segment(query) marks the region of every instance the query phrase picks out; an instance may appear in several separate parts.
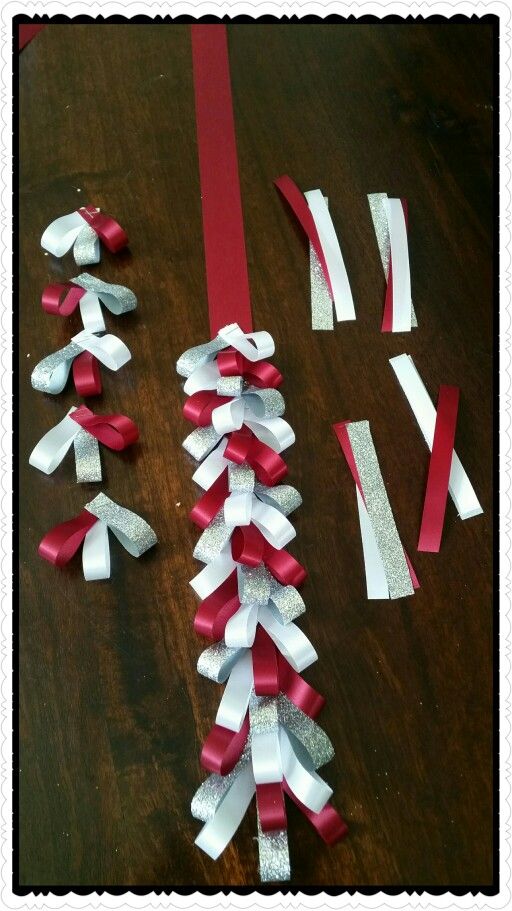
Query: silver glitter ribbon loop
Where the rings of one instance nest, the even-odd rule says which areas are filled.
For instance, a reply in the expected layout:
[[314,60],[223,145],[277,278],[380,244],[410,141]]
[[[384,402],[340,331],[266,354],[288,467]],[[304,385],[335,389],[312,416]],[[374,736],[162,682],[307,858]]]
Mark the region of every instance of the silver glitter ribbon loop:
[[134,310],[137,306],[137,299],[135,294],[127,287],[105,282],[95,276],[85,273],[81,273],[80,275],[72,279],[71,282],[89,292],[93,293],[107,308],[113,315],[120,315]]
[[133,556],[138,558],[158,542],[154,531],[144,519],[132,511],[120,506],[104,494],[100,493],[85,507],[88,511],[106,524],[127,551]]
[[204,563],[209,563],[216,559],[229,541],[233,532],[233,528],[226,525],[224,519],[223,510],[220,511],[203,532],[196,544],[193,554],[194,558]]
[[238,567],[239,595],[241,604],[252,604],[263,605],[268,603],[270,597],[272,576],[268,571],[263,564],[261,566],[253,568],[247,567],[240,564]]
[[199,657],[197,664],[198,673],[215,682],[222,683],[226,681],[234,666],[242,655],[247,650],[244,648],[231,648],[227,646],[224,641],[220,641],[213,644],[203,651]]
[[231,493],[235,492],[240,493],[252,493],[255,487],[255,471],[246,463],[238,464],[231,462],[228,465],[228,486]]
[[75,457],[77,483],[89,483],[101,481],[102,477],[101,461],[98,440],[91,434],[80,427],[73,441]]
[[290,585],[284,586],[279,583],[273,576],[271,582],[270,606],[274,605],[279,615],[280,621],[285,625],[293,621],[303,614],[306,610],[304,602],[300,594],[296,588]]
[[256,483],[255,488],[255,492],[258,498],[263,502],[278,509],[283,515],[287,516],[302,504],[302,498],[299,492],[292,485],[277,485],[273,487],[268,487],[260,483]]
[[198,462],[202,461],[214,448],[220,440],[222,435],[216,432],[212,425],[204,427],[199,427],[194,430],[187,436],[182,445],[185,450]]
[[80,231],[73,245],[73,253],[76,264],[82,266],[99,263],[100,259],[100,241],[98,236],[92,227],[85,222],[83,227]]
[[176,370],[180,376],[188,378],[195,370],[212,360],[219,351],[227,347],[227,343],[218,337],[210,341],[191,348],[184,352],[177,361]]
[[[281,693],[278,698],[278,710],[279,720],[288,733],[294,737],[294,747],[297,748],[297,742],[302,745],[314,769],[319,768],[330,761],[334,755],[334,748],[329,738],[316,722],[298,708],[285,694]],[[298,755],[301,749],[297,749]]]
[[65,388],[74,358],[83,352],[83,348],[74,342],[70,342],[67,346],[49,355],[39,362],[34,369],[31,376],[31,385],[36,390],[51,394],[58,394]]

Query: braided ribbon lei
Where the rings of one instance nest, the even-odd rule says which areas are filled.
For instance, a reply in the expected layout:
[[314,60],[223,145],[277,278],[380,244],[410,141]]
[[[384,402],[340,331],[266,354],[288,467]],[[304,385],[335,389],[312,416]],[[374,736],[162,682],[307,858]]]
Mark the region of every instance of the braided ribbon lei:
[[284,793],[292,799],[329,845],[344,837],[348,827],[329,802],[332,791],[316,771],[333,757],[333,746],[315,720],[325,701],[300,675],[318,657],[312,645],[294,621],[306,610],[298,590],[307,572],[285,548],[296,534],[288,517],[302,500],[295,488],[280,483],[288,469],[280,453],[295,441],[293,430],[283,418],[284,400],[277,388],[283,380],[280,372],[265,359],[274,354],[274,342],[268,332],[244,333],[235,322],[220,329],[214,340],[186,351],[177,362],[177,372],[186,379],[184,415],[197,426],[182,445],[200,464],[193,477],[204,491],[189,517],[203,530],[193,554],[205,566],[189,583],[201,600],[194,622],[195,630],[214,642],[199,656],[198,671],[215,682],[226,683],[215,722],[202,748],[201,763],[210,773],[192,800],[192,814],[204,823],[195,843],[216,860],[236,831],[252,798],[256,796],[260,873],[262,881],[282,881],[290,878],[286,815]]

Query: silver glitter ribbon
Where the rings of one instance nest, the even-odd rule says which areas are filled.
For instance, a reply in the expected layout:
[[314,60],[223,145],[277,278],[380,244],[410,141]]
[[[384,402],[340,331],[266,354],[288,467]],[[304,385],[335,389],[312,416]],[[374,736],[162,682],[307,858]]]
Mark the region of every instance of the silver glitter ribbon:
[[202,533],[196,544],[193,554],[194,558],[205,563],[209,563],[216,559],[229,541],[233,532],[233,528],[225,524],[222,508],[212,521]]
[[187,378],[199,367],[204,365],[213,359],[218,352],[227,347],[227,343],[218,337],[208,342],[191,348],[181,355],[177,362],[176,369],[178,374],[183,377]]
[[71,341],[67,346],[49,355],[39,362],[34,369],[31,376],[31,385],[36,390],[52,394],[58,394],[64,389],[70,372],[73,361],[84,350],[77,344]]
[[73,245],[73,253],[76,264],[80,266],[99,263],[100,259],[100,242],[97,234],[89,224],[84,223],[84,227],[80,231]]
[[197,461],[202,461],[214,448],[220,440],[222,435],[217,433],[211,424],[205,427],[199,427],[194,430],[187,436],[182,445],[185,450]]
[[85,508],[92,514],[107,525],[123,546],[131,555],[138,558],[158,542],[154,531],[144,519],[135,513],[117,504],[103,493],[99,493],[91,502],[86,504]]
[[262,882],[284,882],[289,880],[291,874],[287,830],[278,830],[270,832],[263,832],[258,814],[257,822],[258,828],[259,872]]
[[400,540],[381,473],[368,421],[348,422],[346,427],[360,480],[366,508],[373,530],[384,568],[390,599],[399,598],[414,594],[414,590],[403,546]]
[[242,648],[230,648],[222,641],[213,644],[203,651],[199,657],[197,665],[198,673],[207,678],[215,682],[222,683],[226,681],[233,667],[241,656],[246,650]]
[[[384,204],[384,200],[388,198],[386,193],[374,193],[368,195],[368,200],[383,269],[386,281],[388,278],[390,255],[391,250],[390,245],[390,239],[387,215]],[[411,327],[418,327],[417,319],[412,301],[411,302]]]
[[137,306],[137,299],[135,294],[127,287],[105,282],[95,276],[85,273],[81,273],[80,275],[72,279],[71,282],[96,295],[99,300],[106,306],[109,311],[115,315],[120,315],[127,312],[133,311]]
[[77,483],[89,483],[101,481],[102,477],[101,461],[98,440],[91,434],[82,428],[80,428],[73,441],[75,457]]

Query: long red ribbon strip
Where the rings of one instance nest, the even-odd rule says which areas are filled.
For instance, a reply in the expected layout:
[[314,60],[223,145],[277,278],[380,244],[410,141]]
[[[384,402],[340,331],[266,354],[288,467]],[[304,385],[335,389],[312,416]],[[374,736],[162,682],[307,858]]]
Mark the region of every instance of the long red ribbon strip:
[[191,25],[196,118],[204,237],[209,317],[212,337],[226,324],[237,322],[245,333],[252,331],[252,318],[235,135],[226,29],[223,25]]
[[459,397],[459,388],[454,386],[441,385],[439,391],[437,411],[433,443],[429,467],[421,526],[417,550],[427,552],[439,552],[442,535],[455,437]]

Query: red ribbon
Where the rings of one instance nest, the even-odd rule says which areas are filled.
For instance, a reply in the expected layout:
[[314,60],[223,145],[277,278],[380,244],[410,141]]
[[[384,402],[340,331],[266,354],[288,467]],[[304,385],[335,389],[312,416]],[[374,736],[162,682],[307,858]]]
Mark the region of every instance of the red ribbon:
[[261,696],[275,696],[279,694],[280,687],[279,682],[279,672],[276,646],[262,626],[258,624],[251,653],[252,657],[254,686],[256,695]]
[[326,260],[314,220],[306,200],[302,193],[292,179],[288,175],[284,175],[274,181],[274,184],[287,202],[300,223],[316,253],[318,258],[332,298],[333,297],[332,288]]
[[56,566],[61,567],[71,560],[91,527],[99,520],[84,508],[77,517],[57,525],[44,536],[39,545],[38,551],[40,556]]
[[98,211],[94,206],[87,206],[77,210],[79,215],[92,227],[95,232],[101,239],[110,252],[116,253],[128,245],[128,237],[121,225],[110,216]]
[[217,363],[221,376],[228,376],[243,375],[248,383],[259,388],[276,388],[282,383],[283,378],[280,372],[269,362],[265,361],[251,362],[247,358],[234,348],[228,348],[218,353],[217,358]]
[[183,413],[184,417],[201,427],[209,425],[212,421],[212,414],[215,408],[232,400],[232,397],[218,396],[215,391],[203,390],[190,395],[185,402],[183,408]]
[[261,827],[263,831],[268,831],[283,830],[287,828],[287,821],[282,782],[272,782],[274,783],[256,784],[256,795],[258,811]]
[[427,481],[418,546],[418,551],[439,553],[441,542],[454,446],[459,400],[459,388],[454,386],[440,385],[435,427]]
[[109,448],[116,451],[121,451],[136,442],[139,437],[139,431],[137,425],[129,418],[121,414],[115,414],[97,415],[84,405],[82,405],[69,415],[75,421],[85,430]]
[[205,741],[202,750],[200,760],[203,767],[211,772],[223,776],[227,775],[234,767],[240,758],[249,732],[249,717],[248,712],[239,732],[234,732],[222,726],[215,724],[212,728]]
[[274,486],[288,473],[287,465],[280,455],[267,445],[258,440],[256,436],[248,428],[244,427],[239,431],[231,433],[224,453],[224,457],[239,464],[247,462],[254,471],[259,481],[267,486]]
[[[391,249],[389,255],[389,262],[386,289],[381,332],[391,332],[393,321],[393,279],[392,264]],[[406,230],[408,229],[408,207],[406,198],[402,198],[401,203],[403,208]]]
[[283,781],[282,786],[285,792],[295,803],[314,827],[318,833],[327,844],[331,845],[337,842],[346,836],[348,832],[348,827],[346,823],[340,815],[329,802],[327,803],[319,813],[315,813],[308,808],[298,799],[289,786],[285,779]]
[[237,562],[254,567],[264,562],[269,570],[281,584],[286,585],[300,586],[307,576],[305,568],[290,554],[284,549],[276,549],[265,539],[257,527],[252,523],[247,526],[240,526],[235,528],[231,539],[232,558]]
[[73,377],[75,388],[78,394],[83,397],[87,397],[100,394],[102,390],[102,383],[99,363],[96,357],[88,351],[84,351],[73,360]]
[[312,718],[316,718],[325,704],[325,698],[306,682],[302,677],[289,663],[284,657],[276,648],[279,674],[279,688],[299,709]]
[[217,589],[201,602],[194,620],[194,628],[198,634],[203,635],[217,642],[223,638],[226,623],[236,612],[240,606],[238,590],[238,579],[236,569]]
[[22,24],[18,26],[19,48],[20,52],[41,30],[45,28],[45,24],[35,25]]
[[189,514],[189,518],[202,529],[206,528],[217,514],[224,503],[229,494],[228,473],[227,467],[206,492],[201,497],[196,503]]
[[53,284],[45,287],[42,294],[41,303],[43,308],[47,313],[52,315],[69,316],[74,312],[80,300],[86,293],[85,289],[73,284],[72,282]]
[[226,324],[237,322],[245,333],[253,330],[237,157],[230,79],[226,29],[224,25],[197,24],[191,27],[196,119],[209,316],[212,338]]

